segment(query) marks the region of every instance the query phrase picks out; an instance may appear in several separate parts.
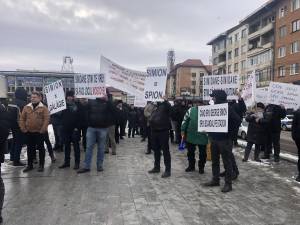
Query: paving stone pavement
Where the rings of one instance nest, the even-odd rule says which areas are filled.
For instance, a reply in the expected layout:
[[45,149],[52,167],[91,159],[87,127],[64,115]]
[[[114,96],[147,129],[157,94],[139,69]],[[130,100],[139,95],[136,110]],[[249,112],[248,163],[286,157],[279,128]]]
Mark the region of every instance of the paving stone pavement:
[[206,188],[200,185],[211,179],[211,162],[207,163],[205,174],[201,176],[198,172],[188,173],[184,172],[187,162],[185,152],[179,152],[172,144],[172,177],[168,179],[161,179],[160,174],[150,175],[146,172],[153,167],[153,155],[144,155],[145,143],[141,143],[139,138],[123,140],[118,147],[117,156],[109,155],[105,156],[104,172],[98,173],[94,167],[90,173],[78,175],[71,168],[63,170],[57,168],[63,162],[63,153],[57,154],[58,160],[52,165],[48,156],[44,173],[33,172],[26,174],[22,174],[22,168],[14,168],[7,164],[3,164],[3,176],[6,189],[5,202],[3,212],[4,224],[17,225],[83,225],[87,224],[100,225],[140,225],[169,225],[226,224],[230,225],[263,224],[300,224],[300,185],[291,177],[295,175],[296,165],[283,161],[278,165],[251,162],[241,163],[241,149],[236,149],[237,158],[241,174],[238,179],[233,185],[234,191],[226,194],[221,193],[220,188]]

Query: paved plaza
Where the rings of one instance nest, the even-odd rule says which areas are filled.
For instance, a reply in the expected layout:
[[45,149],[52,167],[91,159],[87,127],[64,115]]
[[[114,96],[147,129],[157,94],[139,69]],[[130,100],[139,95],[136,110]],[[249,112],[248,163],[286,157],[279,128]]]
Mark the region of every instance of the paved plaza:
[[57,153],[57,163],[52,165],[48,156],[44,173],[33,172],[26,174],[22,173],[22,168],[14,168],[10,165],[4,164],[2,169],[6,192],[3,214],[4,218],[4,224],[17,225],[119,225],[148,225],[165,225],[172,224],[176,225],[219,224],[294,224],[300,224],[300,185],[292,180],[296,172],[296,165],[282,160],[278,165],[251,162],[241,163],[241,149],[236,149],[237,158],[241,174],[238,179],[233,185],[234,191],[226,194],[221,193],[220,188],[205,188],[201,184],[211,179],[211,162],[207,163],[205,174],[201,175],[197,172],[187,173],[183,172],[187,165],[186,152],[179,152],[174,144],[172,147],[172,178],[162,179],[160,174],[150,175],[146,172],[153,167],[153,155],[144,155],[145,143],[141,143],[139,138],[123,140],[119,146],[117,156],[106,155],[104,172],[96,172],[95,165],[91,173],[78,175],[72,168],[63,170],[57,168],[62,164],[63,153]]

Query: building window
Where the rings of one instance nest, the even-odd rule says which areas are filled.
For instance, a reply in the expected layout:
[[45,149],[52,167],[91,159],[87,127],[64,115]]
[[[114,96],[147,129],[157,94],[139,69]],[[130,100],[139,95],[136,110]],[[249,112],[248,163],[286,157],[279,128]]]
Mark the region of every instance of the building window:
[[281,58],[286,56],[286,47],[284,46],[280,47],[278,49],[278,58]]
[[279,10],[279,18],[283,18],[284,17],[286,12],[287,6],[283,6],[285,7],[281,7]]
[[232,43],[232,37],[229,37],[228,40],[228,44],[231,45]]
[[229,65],[228,66],[228,74],[232,73],[232,69],[230,68],[233,66]]
[[287,27],[285,26],[283,26],[279,28],[279,37],[282,38],[286,36],[287,34]]
[[296,41],[292,43],[291,46],[291,54],[296,53],[300,51],[300,45],[299,41]]
[[232,51],[229,51],[228,54],[228,58],[229,60],[232,59]]
[[242,40],[243,39],[246,38],[247,34],[247,29],[243,29],[241,35]]
[[246,60],[242,60],[244,61],[241,61],[241,68],[242,70],[246,69]]
[[235,42],[239,41],[239,33],[238,33],[236,34],[235,35]]
[[238,70],[238,63],[235,63],[234,66],[234,72],[237,72]]
[[292,24],[292,32],[296,32],[296,31],[300,30],[300,20],[295,20],[297,21],[293,21]]
[[247,52],[247,46],[245,45],[244,44],[241,48],[241,53],[243,54]]
[[204,73],[200,73],[200,77],[203,77],[204,75]]
[[291,3],[291,11],[294,11],[300,8],[300,0],[292,0]]
[[196,77],[196,73],[192,73],[192,77],[195,78]]
[[299,73],[299,63],[294,63],[296,64],[291,64],[290,71],[290,75],[300,74]]
[[192,81],[192,85],[196,85],[196,81]]
[[195,95],[196,94],[196,90],[195,89],[191,89],[192,94]]
[[234,53],[235,57],[239,56],[239,48],[236,48],[235,51],[235,55]]
[[280,66],[279,68],[278,66],[278,71],[279,77],[284,77],[285,75],[285,67],[284,66]]

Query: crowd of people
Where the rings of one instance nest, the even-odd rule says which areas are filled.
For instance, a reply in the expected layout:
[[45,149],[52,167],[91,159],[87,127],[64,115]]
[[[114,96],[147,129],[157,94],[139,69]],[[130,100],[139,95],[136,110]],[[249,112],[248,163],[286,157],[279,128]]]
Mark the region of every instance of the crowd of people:
[[[103,171],[104,155],[111,151],[112,156],[117,154],[117,146],[126,134],[126,128],[128,124],[127,138],[133,138],[137,135],[141,135],[141,142],[147,141],[145,153],[149,154],[154,153],[154,165],[149,174],[160,173],[161,168],[160,161],[163,153],[165,169],[161,178],[171,177],[171,156],[169,142],[176,144],[186,142],[188,166],[184,171],[191,172],[196,170],[196,148],[199,152],[198,169],[200,174],[204,173],[207,156],[207,147],[211,147],[212,173],[212,179],[204,186],[220,186],[220,177],[224,177],[225,184],[221,192],[228,192],[232,190],[232,181],[238,179],[239,171],[235,157],[232,151],[237,142],[238,131],[244,117],[249,123],[247,135],[247,144],[244,155],[243,162],[247,162],[254,144],[254,160],[260,163],[261,159],[269,159],[273,153],[275,163],[280,161],[280,147],[281,119],[287,115],[284,106],[270,105],[266,106],[262,103],[258,103],[251,109],[247,109],[243,99],[238,94],[238,100],[228,101],[226,93],[221,90],[215,90],[211,95],[212,100],[209,104],[229,103],[228,121],[228,133],[217,132],[211,133],[198,132],[198,107],[209,103],[201,101],[193,101],[175,100],[172,106],[166,97],[160,102],[148,102],[145,108],[137,108],[132,105],[127,105],[120,100],[114,101],[108,92],[106,97],[92,100],[76,99],[73,91],[66,91],[66,110],[50,115],[42,94],[37,92],[32,92],[29,99],[26,91],[22,88],[18,88],[15,93],[14,101],[10,102],[5,99],[1,99],[0,112],[0,161],[4,163],[4,147],[11,130],[13,138],[13,143],[9,150],[10,158],[13,166],[27,166],[22,172],[26,173],[34,169],[34,164],[39,163],[38,171],[43,172],[45,164],[46,147],[53,164],[56,160],[55,152],[64,152],[64,163],[58,167],[62,169],[71,167],[71,154],[72,148],[74,153],[74,169],[79,173],[90,172],[94,148],[97,144],[97,171]],[[300,110],[295,112],[292,129],[292,136],[300,152]],[[48,124],[52,124],[55,138],[54,148],[49,139]],[[27,148],[27,165],[20,160],[21,150],[25,144]],[[1,178],[0,183],[0,209],[3,204],[4,186]],[[224,172],[220,172],[220,156],[223,160]],[[81,160],[81,148],[85,153],[85,159]],[[300,173],[300,160],[297,167]],[[296,180],[300,182],[299,175]],[[39,156],[37,161],[37,150]],[[259,156],[263,153],[263,157]]]

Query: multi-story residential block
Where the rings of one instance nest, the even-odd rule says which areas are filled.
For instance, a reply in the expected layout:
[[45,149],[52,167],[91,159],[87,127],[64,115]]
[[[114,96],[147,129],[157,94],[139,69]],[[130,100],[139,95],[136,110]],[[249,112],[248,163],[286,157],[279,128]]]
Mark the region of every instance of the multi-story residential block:
[[276,9],[276,27],[275,56],[275,75],[274,80],[278,82],[282,82],[295,83],[300,84],[300,19],[300,0],[282,0],[277,3]]
[[167,82],[167,88],[166,92],[170,98],[173,97],[178,98],[182,97],[200,99],[202,98],[203,86],[202,81],[202,77],[211,74],[211,66],[207,66],[203,64],[201,60],[197,59],[188,59],[182,63],[176,64],[173,69],[169,74]]
[[213,74],[225,74],[227,70],[226,59],[227,61],[226,43],[227,37],[227,33],[222,33],[208,43],[208,45],[212,45],[212,70]]

